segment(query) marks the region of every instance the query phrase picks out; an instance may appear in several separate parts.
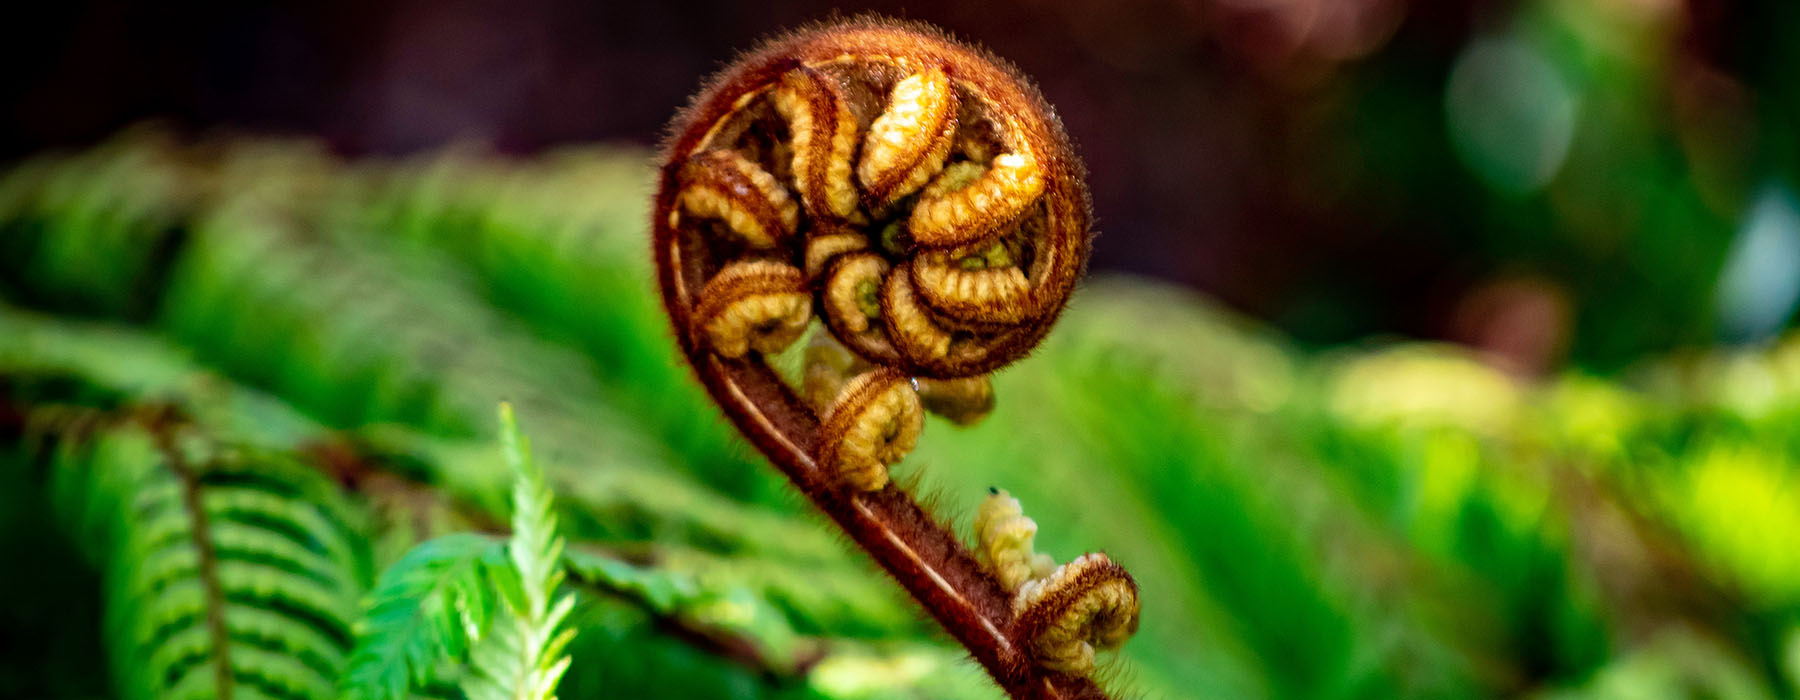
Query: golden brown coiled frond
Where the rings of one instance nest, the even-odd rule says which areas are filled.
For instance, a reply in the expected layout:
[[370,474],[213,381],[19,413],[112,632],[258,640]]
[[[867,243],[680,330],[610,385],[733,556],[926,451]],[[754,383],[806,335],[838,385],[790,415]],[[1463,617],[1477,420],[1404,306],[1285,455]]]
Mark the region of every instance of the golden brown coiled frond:
[[918,190],[942,169],[953,144],[957,126],[958,100],[951,80],[940,68],[932,67],[899,81],[892,91],[888,106],[874,121],[866,136],[857,174],[864,187],[864,199],[872,211],[884,211],[891,203]]
[[857,252],[844,256],[832,265],[821,294],[821,301],[827,315],[834,320],[840,332],[851,335],[866,333],[879,324],[882,317],[880,289],[890,269],[889,263],[880,255],[868,252]]
[[774,176],[737,152],[725,150],[712,150],[696,155],[681,170],[682,189],[680,199],[683,211],[701,219],[717,219],[752,248],[762,249],[776,247],[795,232],[798,219],[798,206]]
[[862,219],[857,209],[857,193],[850,181],[852,154],[856,145],[856,122],[837,84],[819,70],[803,65],[783,75],[774,92],[773,103],[776,110],[788,122],[793,154],[793,173],[809,213],[816,218],[828,220],[839,219],[849,221]]
[[829,266],[839,255],[869,248],[869,242],[865,236],[853,230],[822,227],[808,238],[803,256],[805,273],[809,279],[816,279],[823,275]]
[[[876,365],[893,366],[912,376],[951,378],[986,374],[1026,354],[1041,338],[1066,302],[1089,249],[1087,197],[1079,164],[1049,109],[1023,79],[989,58],[931,34],[880,23],[854,23],[780,41],[741,62],[701,98],[683,119],[665,167],[674,174],[659,197],[680,206],[659,205],[658,224],[671,242],[694,247],[685,261],[701,284],[735,252],[705,226],[720,225],[755,255],[788,261],[817,281],[837,256],[863,249],[880,255],[892,270],[905,270],[913,290],[884,284],[913,306],[879,310],[880,326],[906,331],[906,338],[848,340],[847,346]],[[863,321],[844,316],[832,325],[862,329]]]
[[935,375],[954,365],[949,356],[953,337],[950,330],[939,325],[938,318],[920,304],[912,279],[911,264],[907,262],[898,272],[888,275],[881,291],[881,305],[889,335],[908,364],[928,370],[924,374]]
[[912,211],[908,228],[919,245],[931,248],[949,248],[976,243],[1015,223],[1028,207],[1035,204],[1045,187],[1044,171],[1036,156],[1027,153],[1006,153],[996,156],[985,171],[960,188],[948,183],[941,193],[927,193]]
[[914,260],[911,270],[914,285],[924,302],[943,316],[970,323],[1016,323],[1029,318],[1033,311],[1030,303],[1031,285],[1025,274],[1015,263],[1017,255],[1007,241],[992,240],[965,248],[925,253]]
[[730,264],[703,287],[694,316],[699,332],[713,350],[726,357],[738,357],[753,349],[766,354],[779,352],[799,338],[811,320],[811,296],[806,292],[804,278],[798,269],[782,263],[763,260],[753,260]]
[[[775,40],[740,59],[716,78],[674,122],[663,162],[653,217],[658,280],[681,347],[715,400],[746,437],[900,583],[1015,697],[1104,698],[1092,680],[1047,670],[1032,638],[1018,637],[1011,588],[887,476],[918,440],[927,410],[966,426],[982,419],[996,403],[989,374],[1026,355],[1041,341],[1065,305],[1088,256],[1091,235],[1084,175],[1053,112],[1027,80],[999,60],[920,25],[865,19],[824,25]],[[797,381],[770,368],[767,357],[792,345],[809,328],[817,328]]]
[[887,466],[899,462],[916,444],[923,427],[923,410],[911,380],[890,369],[876,369],[857,376],[845,384],[824,417],[820,463],[844,485],[863,491],[878,490],[888,483]]

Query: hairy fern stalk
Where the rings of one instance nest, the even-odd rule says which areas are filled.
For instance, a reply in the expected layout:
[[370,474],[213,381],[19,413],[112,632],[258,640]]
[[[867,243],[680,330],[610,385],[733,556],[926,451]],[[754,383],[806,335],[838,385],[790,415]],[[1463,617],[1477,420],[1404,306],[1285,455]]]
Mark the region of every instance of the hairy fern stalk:
[[[492,682],[568,697],[996,698],[989,681],[885,582],[832,537],[711,413],[672,352],[642,246],[642,203],[652,181],[644,151],[597,147],[513,161],[462,148],[407,161],[338,162],[310,144],[245,140],[193,144],[141,129],[88,151],[34,158],[0,176],[0,555],[10,562],[0,616],[9,651],[0,662],[6,697],[471,697]],[[1800,586],[1800,495],[1796,345],[1648,361],[1640,382],[1569,375],[1523,385],[1450,348],[1409,343],[1315,356],[1192,295],[1140,280],[1109,278],[1087,284],[1031,359],[993,377],[994,410],[971,432],[935,416],[897,474],[923,480],[968,547],[977,518],[1004,543],[1028,539],[1010,501],[1034,523],[1033,549],[1063,563],[1101,546],[1130,564],[1150,602],[1137,637],[1099,670],[1144,697],[1503,696],[1613,697],[1647,687],[1749,698],[1793,696],[1800,682]],[[493,411],[511,400],[543,480],[535,487],[508,462]],[[524,623],[516,644],[488,643]],[[1005,556],[1029,575],[1036,557]]]

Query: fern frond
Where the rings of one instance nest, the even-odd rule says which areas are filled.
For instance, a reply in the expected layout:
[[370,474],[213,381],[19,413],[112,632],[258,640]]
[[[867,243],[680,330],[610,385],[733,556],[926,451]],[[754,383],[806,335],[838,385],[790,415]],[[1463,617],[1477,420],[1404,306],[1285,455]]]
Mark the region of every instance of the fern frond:
[[500,405],[501,445],[515,477],[513,492],[513,533],[506,547],[512,570],[499,587],[505,593],[506,614],[470,655],[474,673],[463,687],[470,700],[552,700],[558,683],[571,661],[565,652],[576,631],[564,624],[575,603],[573,593],[556,594],[564,578],[562,556],[565,542],[557,532],[553,498],[540,468],[532,461],[528,442],[521,436],[510,404]]
[[[225,449],[183,433],[180,425],[153,422],[148,425],[124,424],[105,429],[88,446],[66,445],[50,477],[81,508],[63,511],[88,525],[107,577],[106,619],[116,682],[124,696],[147,698],[334,698],[336,678],[344,667],[356,597],[361,591],[357,534],[323,506],[294,498],[297,493],[323,494],[328,485],[297,483],[311,473],[284,463],[285,457],[253,450]],[[250,491],[283,507],[249,511],[236,507]],[[233,474],[258,473],[259,487]]]
[[379,577],[367,611],[357,624],[358,640],[342,685],[346,697],[373,700],[403,700],[413,690],[429,684],[442,664],[463,658],[474,640],[481,638],[496,605],[486,572],[489,566],[499,562],[499,544],[492,539],[472,534],[453,534],[431,540],[412,549]]
[[821,650],[813,640],[803,639],[795,630],[790,617],[771,600],[780,593],[765,583],[751,580],[747,567],[725,568],[709,562],[710,570],[688,571],[697,563],[691,553],[671,552],[661,557],[655,568],[638,566],[589,549],[570,550],[565,557],[569,572],[583,588],[632,603],[663,624],[685,630],[690,637],[702,640],[718,651],[776,676],[799,675],[808,665],[819,660]]
[[193,183],[183,179],[180,150],[168,133],[141,129],[82,154],[37,156],[12,172],[0,174],[0,286],[33,303],[68,312],[140,317],[152,310],[160,292],[153,286],[168,264],[169,252],[181,243],[181,222],[196,201]]
[[[391,424],[358,433],[338,454],[317,451],[331,433],[273,397],[221,378],[195,363],[184,350],[148,333],[116,324],[69,320],[0,306],[0,402],[25,408],[22,446],[54,474],[51,492],[77,541],[103,542],[112,538],[120,500],[165,487],[116,470],[90,470],[90,463],[157,462],[150,442],[86,437],[125,430],[144,407],[177,406],[195,431],[301,455],[304,459],[214,459],[208,464],[203,498],[220,517],[262,524],[288,536],[270,541],[233,535],[219,545],[251,562],[278,561],[313,581],[360,581],[357,590],[368,589],[370,546],[349,544],[384,525],[396,531],[390,563],[419,542],[410,518],[369,522],[363,507],[347,508],[326,472],[358,489],[377,513],[390,476],[410,482],[407,505],[423,497],[483,517],[457,526],[497,531],[510,511],[511,480],[492,441],[447,439]],[[733,501],[631,445],[599,444],[600,450],[551,448],[556,457],[532,461],[556,493],[558,531],[589,546],[564,553],[577,598],[567,624],[594,638],[568,653],[576,660],[560,684],[565,695],[590,696],[593,688],[639,688],[624,695],[685,694],[706,697],[764,682],[799,683],[826,648],[805,635],[826,634],[873,639],[914,638],[920,622],[896,593],[849,561],[830,538],[801,518]],[[227,602],[231,633],[259,640],[310,667],[350,668],[359,657],[322,630],[309,637],[288,626],[288,611]],[[421,653],[424,678],[416,683],[405,665],[390,665],[388,697],[463,697],[464,657]],[[197,557],[177,548],[141,563],[145,579],[180,582],[187,590],[165,592],[170,604],[150,611],[163,620],[204,615],[204,594],[179,576]],[[210,636],[206,626],[187,626],[158,646],[158,667],[205,654]],[[180,541],[185,521],[174,512],[137,521],[145,540]],[[515,588],[505,551],[492,536],[467,536],[489,551],[486,575]],[[290,589],[270,592],[303,616],[330,607]],[[339,677],[339,697],[384,697]],[[448,632],[474,637],[480,626],[451,615]],[[501,602],[491,593],[475,612],[492,613]],[[255,697],[256,688],[238,683],[233,697]],[[185,682],[205,690],[210,678],[191,674]],[[356,536],[314,538],[312,532],[341,532]],[[361,635],[375,627],[366,621],[353,627]],[[673,691],[672,673],[687,681]]]

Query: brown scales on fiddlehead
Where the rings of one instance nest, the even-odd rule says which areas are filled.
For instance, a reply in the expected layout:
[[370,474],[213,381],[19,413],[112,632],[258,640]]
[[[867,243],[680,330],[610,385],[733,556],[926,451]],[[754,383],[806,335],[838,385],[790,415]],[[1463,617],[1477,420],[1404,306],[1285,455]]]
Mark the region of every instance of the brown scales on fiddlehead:
[[[983,537],[983,563],[889,478],[887,469],[914,447],[927,410],[964,425],[977,423],[995,404],[989,373],[1026,355],[1044,336],[1065,304],[1089,252],[1088,205],[1082,170],[1050,108],[1024,78],[995,59],[922,26],[865,19],[822,26],[772,41],[722,72],[673,123],[653,215],[659,280],[679,342],[707,389],[745,435],[896,579],[1015,697],[1105,697],[1088,677],[1094,647],[1117,646],[1126,600],[1135,626],[1136,584],[1102,555],[1088,555],[1052,573],[1045,557],[1015,561]],[[806,347],[804,373],[795,387],[764,360],[800,340],[816,316],[823,328]],[[1022,514],[993,531],[1017,542]]]

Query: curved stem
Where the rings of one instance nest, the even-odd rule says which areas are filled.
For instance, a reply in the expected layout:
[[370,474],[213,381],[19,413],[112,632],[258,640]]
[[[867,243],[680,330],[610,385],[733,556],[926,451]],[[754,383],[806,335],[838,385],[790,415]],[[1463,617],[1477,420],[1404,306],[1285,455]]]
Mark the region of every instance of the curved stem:
[[855,493],[837,487],[825,478],[812,456],[820,435],[817,418],[774,372],[757,360],[730,360],[704,353],[690,354],[703,384],[739,428],[804,494],[922,605],[985,669],[1014,698],[1105,698],[1105,694],[1090,679],[1047,672],[1034,663],[1021,644],[1007,634],[1013,623],[1010,598],[950,530],[931,517],[906,493],[892,484],[875,492]]

